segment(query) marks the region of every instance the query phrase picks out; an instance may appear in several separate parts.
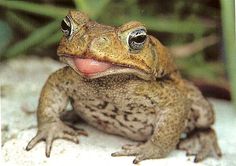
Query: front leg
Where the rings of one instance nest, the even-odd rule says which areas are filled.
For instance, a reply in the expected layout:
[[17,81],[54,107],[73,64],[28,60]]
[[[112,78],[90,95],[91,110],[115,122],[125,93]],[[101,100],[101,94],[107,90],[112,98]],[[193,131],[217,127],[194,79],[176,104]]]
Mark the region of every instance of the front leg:
[[143,160],[148,159],[153,159],[162,158],[166,156],[171,150],[175,149],[176,146],[179,141],[180,136],[185,126],[185,120],[187,116],[187,112],[189,108],[189,104],[185,101],[181,100],[177,102],[171,103],[162,108],[159,108],[161,113],[160,115],[157,115],[156,123],[155,124],[155,129],[153,135],[145,143],[137,145],[127,145],[122,147],[123,151],[113,153],[112,156],[136,156],[135,160],[132,162],[135,163],[135,164]]
[[65,109],[68,103],[68,95],[66,91],[65,82],[67,78],[65,73],[66,67],[54,73],[50,76],[42,89],[37,110],[38,130],[36,136],[27,144],[26,150],[31,150],[36,144],[42,140],[46,142],[46,150],[45,152],[47,157],[49,158],[53,140],[59,138],[67,139],[77,143],[79,142],[78,135],[82,134],[83,135],[87,135],[87,133],[81,129],[76,129],[63,123],[60,119],[60,115]]

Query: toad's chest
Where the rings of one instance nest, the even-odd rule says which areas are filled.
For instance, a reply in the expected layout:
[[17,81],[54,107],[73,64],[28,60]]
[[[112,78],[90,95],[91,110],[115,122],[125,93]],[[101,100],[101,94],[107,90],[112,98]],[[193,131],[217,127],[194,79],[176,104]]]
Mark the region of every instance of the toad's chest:
[[[154,126],[154,120],[156,116],[156,110],[154,105],[151,100],[144,96],[132,96],[127,97],[126,95],[122,96],[107,96],[102,99],[95,95],[90,95],[85,98],[79,98],[74,100],[73,105],[74,110],[78,113],[78,115],[88,123],[93,126],[99,129],[109,133],[120,135],[127,137],[134,140],[144,140],[148,139],[153,132]],[[129,94],[129,92],[126,93]]]
[[[154,121],[157,115],[158,110],[155,104],[157,100],[154,101],[152,97],[150,97],[149,88],[147,88],[150,84],[149,82],[145,82],[133,76],[115,75],[109,77],[96,79],[87,81],[81,80],[74,83],[69,89],[73,102],[72,103],[74,109],[78,114],[84,120],[91,125],[106,132],[119,135],[130,138],[134,140],[146,140],[152,134],[154,127]],[[140,89],[148,89],[143,93],[139,93]]]

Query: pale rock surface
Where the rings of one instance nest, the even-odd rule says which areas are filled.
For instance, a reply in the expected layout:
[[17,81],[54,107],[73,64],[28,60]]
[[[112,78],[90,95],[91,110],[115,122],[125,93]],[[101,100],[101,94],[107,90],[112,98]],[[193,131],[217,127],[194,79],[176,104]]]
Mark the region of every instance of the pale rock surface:
[[[79,128],[84,128],[89,134],[88,138],[81,135],[80,144],[75,144],[65,140],[55,140],[50,158],[45,158],[45,143],[41,142],[28,152],[24,150],[28,142],[36,134],[36,117],[35,112],[40,91],[49,74],[63,65],[49,59],[29,58],[26,59],[17,59],[9,61],[0,65],[1,95],[1,120],[2,135],[1,165],[12,166],[31,166],[38,165],[42,166],[53,165],[106,165],[133,165],[132,161],[135,157],[110,157],[111,153],[119,150],[122,145],[133,142],[122,137],[107,134],[97,130],[85,124],[78,124]],[[147,160],[140,163],[140,165],[156,165],[169,166],[173,165],[192,166],[236,166],[236,134],[235,130],[236,122],[236,112],[230,103],[216,100],[211,100],[215,108],[216,116],[216,123],[214,127],[217,133],[220,146],[224,156],[219,160],[210,158],[200,163],[196,164],[192,162],[193,157],[186,157],[185,152],[174,150],[169,156],[164,159],[154,160]]]

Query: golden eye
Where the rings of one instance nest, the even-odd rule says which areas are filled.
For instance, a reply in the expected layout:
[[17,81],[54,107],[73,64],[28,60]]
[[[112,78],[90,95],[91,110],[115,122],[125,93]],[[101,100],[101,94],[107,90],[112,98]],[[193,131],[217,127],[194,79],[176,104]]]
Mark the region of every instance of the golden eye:
[[73,31],[73,27],[71,23],[70,19],[67,15],[62,21],[61,24],[61,29],[63,33],[64,33],[66,37],[70,37]]
[[143,48],[145,42],[147,37],[146,30],[144,29],[139,29],[132,31],[128,36],[128,44],[131,49],[135,50],[139,50]]

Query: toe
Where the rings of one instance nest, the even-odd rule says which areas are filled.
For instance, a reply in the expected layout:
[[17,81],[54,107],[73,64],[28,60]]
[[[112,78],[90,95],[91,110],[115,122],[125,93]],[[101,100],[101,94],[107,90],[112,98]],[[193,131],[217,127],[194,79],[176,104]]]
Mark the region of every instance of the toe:
[[127,150],[122,150],[124,151],[120,151],[112,153],[111,156],[115,157],[120,156],[127,156],[128,154]]
[[199,152],[194,152],[190,150],[186,150],[186,156],[190,156],[195,155]]
[[45,153],[47,157],[50,157],[51,150],[53,141],[53,135],[51,135],[47,137],[46,142],[46,152]]
[[28,151],[32,149],[35,145],[43,139],[43,138],[42,134],[37,133],[37,135],[31,139],[31,140],[26,147],[27,152]]
[[210,153],[209,150],[209,148],[205,148],[207,149],[201,149],[197,154],[195,157],[194,162],[199,162],[208,157]]
[[125,150],[136,149],[141,145],[143,144],[139,143],[135,145],[131,144],[127,144],[122,146],[122,149]]
[[77,135],[89,136],[88,135],[88,133],[86,131],[82,130],[76,130]]
[[84,130],[76,127],[72,125],[68,125],[67,123],[67,125],[63,127],[63,133],[72,135],[76,136],[77,135],[81,135],[88,136],[87,132]]
[[196,155],[194,161],[195,163],[199,162],[203,160],[203,157],[202,157],[198,155]]
[[137,156],[136,157],[133,161],[134,164],[137,164],[141,161],[146,159],[146,156],[143,154],[141,154]]
[[79,143],[79,137],[77,136],[71,135],[66,133],[62,133],[58,135],[58,138],[66,139],[70,141],[72,141],[77,144]]
[[213,146],[214,148],[215,155],[218,157],[221,157],[222,155],[221,149],[220,149],[218,144],[217,143],[216,141]]
[[140,153],[140,149],[139,146],[135,145],[126,145],[122,147],[123,150],[113,153],[112,152],[112,156],[134,156],[139,154]]
[[123,151],[119,151],[111,154],[113,157],[122,156],[133,156],[137,154],[138,153],[133,150],[121,150]]

